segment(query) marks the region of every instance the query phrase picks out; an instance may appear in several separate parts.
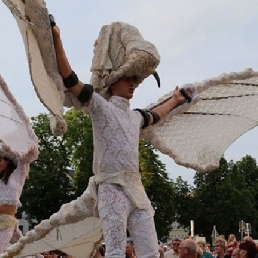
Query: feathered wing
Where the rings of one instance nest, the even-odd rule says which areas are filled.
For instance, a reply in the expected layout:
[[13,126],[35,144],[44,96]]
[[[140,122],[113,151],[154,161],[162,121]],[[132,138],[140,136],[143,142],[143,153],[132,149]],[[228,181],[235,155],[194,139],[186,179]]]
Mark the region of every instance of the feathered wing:
[[48,11],[44,0],[28,0],[24,1],[18,0],[2,0],[10,10],[15,18],[21,33],[26,51],[31,79],[35,90],[40,100],[50,112],[52,116],[50,121],[52,130],[55,135],[61,135],[66,132],[67,128],[66,124],[62,116],[63,114],[63,108],[65,97],[62,79],[58,71],[56,57],[53,40]]
[[[238,73],[225,74],[215,78],[198,83],[192,84],[198,96],[190,104],[184,104],[173,110],[163,119],[156,124],[149,127],[141,131],[141,137],[148,140],[161,152],[170,156],[177,164],[203,172],[211,171],[219,167],[219,162],[225,151],[230,145],[242,135],[253,128],[258,125],[258,119],[257,115],[258,109],[258,73],[250,69]],[[172,95],[171,92],[159,100],[157,104],[152,104],[147,108],[152,108]]]
[[94,177],[91,177],[87,188],[81,196],[69,203],[63,204],[58,212],[51,215],[50,218],[42,221],[31,230],[29,231],[14,244],[7,248],[4,253],[0,254],[0,258],[14,257],[24,257],[55,249],[59,249],[75,258],[82,258],[80,257],[90,258],[95,246],[103,238],[101,225],[97,210],[97,194],[96,185]]
[[84,258],[91,257],[96,245],[102,238],[102,228],[100,224],[100,220],[95,217],[90,217],[86,219],[73,224],[69,224],[63,225],[58,228],[54,228],[44,239],[34,242],[27,244],[18,257],[25,257],[57,249],[75,258]]
[[29,120],[24,112],[23,108],[18,104],[14,97],[9,90],[4,80],[0,74],[0,123],[1,127],[0,132],[0,144],[1,148],[0,152],[4,152],[6,156],[7,156],[11,159],[17,160],[23,163],[29,163],[33,161],[37,158],[38,150],[38,141],[36,136],[30,125]]

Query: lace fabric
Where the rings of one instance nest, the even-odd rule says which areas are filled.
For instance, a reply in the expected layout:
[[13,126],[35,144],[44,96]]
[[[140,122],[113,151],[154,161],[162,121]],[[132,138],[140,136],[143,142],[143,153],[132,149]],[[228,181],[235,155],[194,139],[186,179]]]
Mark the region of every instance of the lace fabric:
[[129,105],[129,101],[123,98],[115,96],[111,97],[109,101],[107,101],[97,93],[93,93],[92,99],[89,106],[85,108],[89,113],[91,117],[93,125],[94,150],[93,169],[94,175],[100,172],[111,173],[123,171],[139,171],[138,149],[140,128],[143,121],[142,116],[137,112],[130,110]]
[[153,212],[149,209],[138,209],[126,195],[122,187],[115,184],[108,184],[104,183],[99,185],[98,194],[99,198],[98,207],[104,234],[105,237],[106,249],[105,257],[110,258],[112,257],[123,258],[126,244],[126,228],[128,228],[130,234],[133,238],[137,257],[159,257],[158,250],[158,244],[153,217]]

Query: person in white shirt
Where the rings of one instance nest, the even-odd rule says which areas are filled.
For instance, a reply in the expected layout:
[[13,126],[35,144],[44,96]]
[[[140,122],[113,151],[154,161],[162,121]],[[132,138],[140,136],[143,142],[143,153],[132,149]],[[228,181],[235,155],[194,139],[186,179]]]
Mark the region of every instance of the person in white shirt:
[[[179,104],[184,103],[187,97],[191,96],[191,91],[184,94],[176,87],[173,95],[168,101],[157,107],[151,110],[130,110],[130,100],[133,96],[135,90],[139,83],[137,71],[130,76],[121,74],[119,78],[107,85],[106,89],[110,96],[108,100],[94,91],[94,87],[79,80],[76,74],[72,69],[65,53],[60,36],[60,32],[58,26],[53,26],[53,37],[57,56],[57,60],[59,71],[68,90],[77,97],[91,117],[93,128],[94,149],[93,170],[97,187],[98,201],[98,210],[103,230],[106,247],[105,257],[110,258],[125,258],[126,234],[126,230],[128,229],[133,240],[137,257],[152,258],[159,257],[157,236],[153,217],[154,211],[148,198],[141,181],[139,170],[138,149],[140,130],[148,126],[157,122],[175,107]],[[125,24],[117,24],[120,26],[125,26]]]
[[169,251],[165,252],[165,258],[178,258],[179,256],[179,246],[181,242],[181,240],[177,238],[173,240],[170,247],[172,248]]

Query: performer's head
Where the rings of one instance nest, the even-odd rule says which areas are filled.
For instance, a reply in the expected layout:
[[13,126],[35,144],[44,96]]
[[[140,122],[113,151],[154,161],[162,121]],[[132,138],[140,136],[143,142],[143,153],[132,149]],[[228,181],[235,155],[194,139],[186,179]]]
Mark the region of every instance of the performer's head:
[[14,161],[6,157],[0,156],[0,180],[2,180],[6,185],[10,176],[16,168],[17,166],[16,161]]
[[115,82],[110,85],[109,89],[112,96],[119,96],[128,99],[128,100],[132,98],[135,90],[138,85],[138,83],[136,77],[132,76],[133,77],[123,77],[119,79]]

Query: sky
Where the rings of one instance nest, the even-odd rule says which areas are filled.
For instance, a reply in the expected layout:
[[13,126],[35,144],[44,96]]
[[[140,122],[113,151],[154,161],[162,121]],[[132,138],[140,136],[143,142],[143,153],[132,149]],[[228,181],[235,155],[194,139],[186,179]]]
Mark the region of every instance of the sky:
[[[124,21],[137,27],[145,39],[155,44],[161,56],[161,62],[157,70],[161,78],[161,89],[157,87],[154,81],[150,76],[139,86],[131,103],[131,108],[143,108],[156,101],[160,97],[174,89],[174,87],[189,83],[200,82],[209,78],[216,77],[222,73],[239,72],[247,68],[258,69],[258,35],[257,31],[258,17],[258,2],[254,0],[218,0],[214,1],[200,0],[132,0],[128,1],[114,0],[107,1],[101,0],[96,1],[70,0],[47,0],[46,4],[49,12],[53,14],[60,29],[62,38],[70,63],[82,81],[89,82],[90,78],[90,69],[93,52],[93,45],[103,25],[116,21]],[[37,97],[31,82],[23,43],[20,32],[14,18],[6,6],[0,0],[0,73],[5,80],[16,99],[23,107],[29,117],[48,112]],[[257,159],[258,155],[258,129],[255,128],[241,137],[226,150],[225,159],[237,161],[248,154]],[[172,179],[182,176],[182,178],[192,184],[194,171],[178,165],[171,158],[159,153],[161,160],[166,166],[167,171]]]

